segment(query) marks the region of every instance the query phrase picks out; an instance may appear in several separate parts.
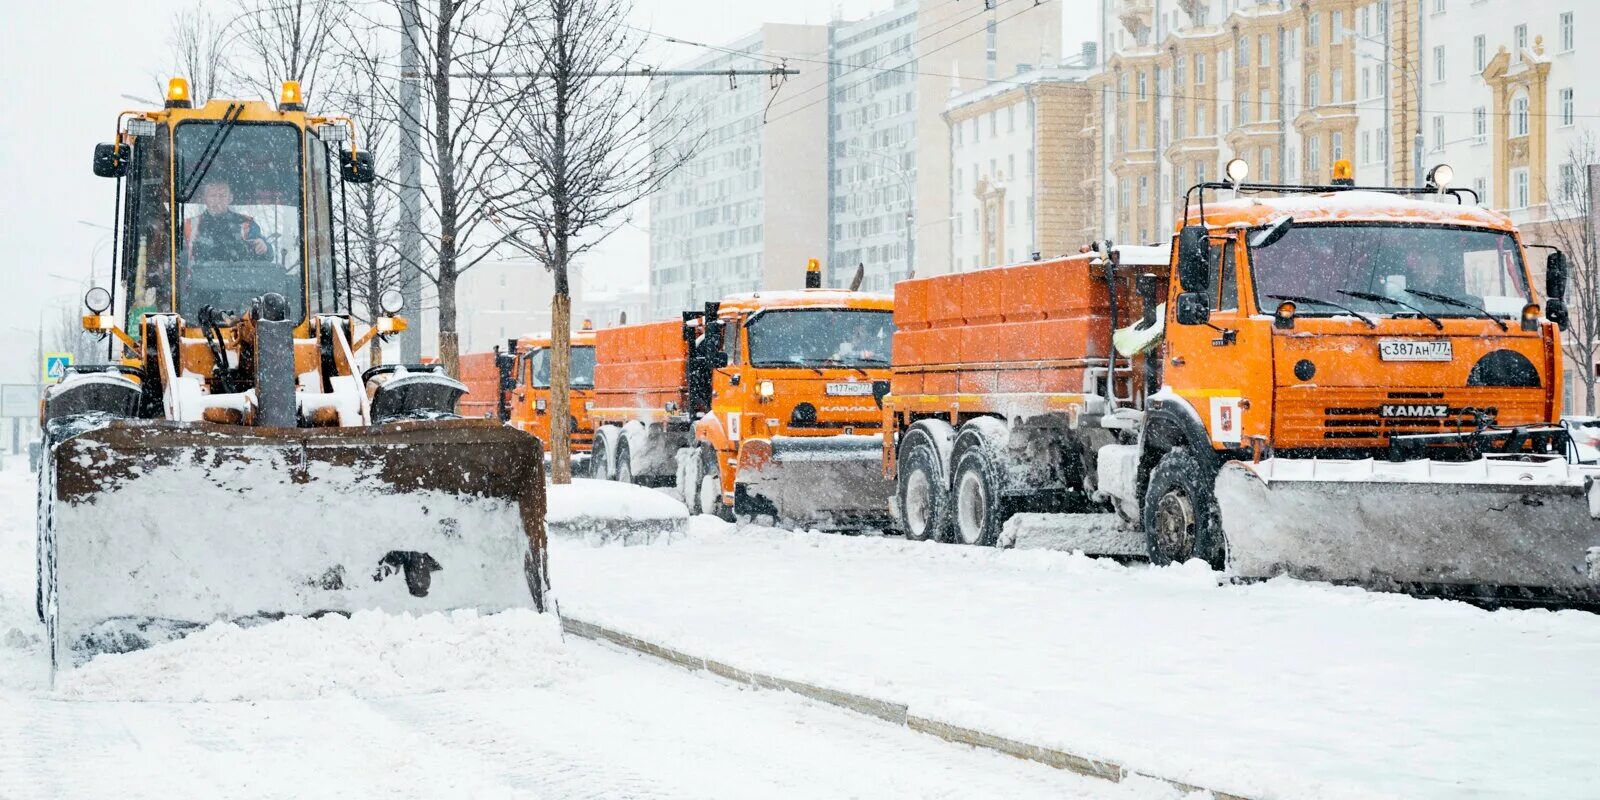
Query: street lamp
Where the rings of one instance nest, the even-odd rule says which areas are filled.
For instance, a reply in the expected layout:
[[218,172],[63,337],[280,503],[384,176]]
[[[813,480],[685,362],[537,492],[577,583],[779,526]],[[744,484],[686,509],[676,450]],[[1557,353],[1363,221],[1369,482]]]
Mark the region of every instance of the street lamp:
[[859,153],[876,157],[883,160],[898,177],[904,190],[905,196],[906,260],[906,276],[913,276],[915,268],[914,253],[915,232],[914,193],[915,187],[910,173],[901,167],[897,158],[875,150],[860,150]]
[[[1340,31],[1345,35],[1384,48],[1390,55],[1398,53],[1400,61],[1396,63],[1390,58],[1379,58],[1367,53],[1357,53],[1364,58],[1388,65],[1392,63],[1410,76],[1415,84],[1415,113],[1416,119],[1413,146],[1413,182],[1418,186],[1423,186],[1422,153],[1424,142],[1421,102],[1423,94],[1423,86],[1422,73],[1403,51],[1397,51],[1394,46],[1385,41],[1361,34],[1352,29],[1344,28]],[[1386,87],[1385,93],[1386,99],[1388,94]]]

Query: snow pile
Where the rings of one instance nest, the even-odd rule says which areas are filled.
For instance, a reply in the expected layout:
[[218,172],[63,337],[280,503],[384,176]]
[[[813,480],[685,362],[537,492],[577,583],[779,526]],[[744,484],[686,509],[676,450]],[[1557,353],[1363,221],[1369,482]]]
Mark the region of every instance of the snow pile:
[[578,539],[593,545],[619,542],[625,545],[671,541],[684,535],[689,515],[684,504],[671,495],[638,485],[591,479],[574,479],[570,485],[552,485],[548,487],[547,531],[552,538]]
[[219,622],[175,642],[131,653],[98,656],[81,668],[59,674],[57,694],[70,699],[205,702],[302,699],[334,695],[386,697],[466,689],[518,689],[552,685],[574,669],[563,644],[557,615],[514,610],[485,616],[469,611],[420,616],[359,612],[349,617],[334,614],[315,619],[295,617],[251,627]]

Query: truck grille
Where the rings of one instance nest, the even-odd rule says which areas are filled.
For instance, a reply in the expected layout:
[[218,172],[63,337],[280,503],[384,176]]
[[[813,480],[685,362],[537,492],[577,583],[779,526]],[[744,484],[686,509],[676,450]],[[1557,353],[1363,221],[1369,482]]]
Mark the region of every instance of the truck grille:
[[1325,388],[1281,391],[1278,400],[1277,447],[1384,446],[1395,435],[1471,431],[1477,424],[1476,412],[1482,414],[1488,423],[1514,425],[1544,421],[1544,399],[1540,390],[1477,389],[1387,392],[1370,390]]

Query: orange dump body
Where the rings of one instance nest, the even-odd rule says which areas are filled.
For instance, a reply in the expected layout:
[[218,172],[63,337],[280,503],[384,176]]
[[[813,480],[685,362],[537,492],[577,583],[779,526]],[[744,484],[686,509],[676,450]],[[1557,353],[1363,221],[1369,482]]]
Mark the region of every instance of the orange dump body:
[[460,416],[467,418],[494,418],[498,417],[499,375],[494,352],[464,354],[459,358],[461,382],[467,385],[469,393],[458,402]]
[[683,412],[686,402],[686,368],[688,348],[683,335],[683,323],[677,319],[598,330],[594,334],[596,362],[593,417],[597,424],[605,422],[620,423],[635,419],[656,419]]
[[[999,411],[1005,405],[1029,399],[1043,403],[1047,394],[1067,400],[1083,392],[1088,367],[1103,365],[1110,346],[1112,304],[1105,269],[1093,255],[1081,254],[1031,264],[907,280],[897,283],[894,306],[896,328],[891,393],[899,410],[952,411],[958,394],[962,411]],[[1119,280],[1117,296],[1118,327],[1129,324],[1141,312],[1126,280]],[[1128,276],[1130,267],[1123,266],[1118,279]]]

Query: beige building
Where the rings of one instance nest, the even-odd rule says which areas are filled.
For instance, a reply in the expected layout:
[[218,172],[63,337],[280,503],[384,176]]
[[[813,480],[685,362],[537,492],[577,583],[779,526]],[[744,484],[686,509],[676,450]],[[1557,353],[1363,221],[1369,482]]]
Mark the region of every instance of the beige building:
[[[486,261],[473,267],[461,277],[457,290],[458,324],[462,353],[483,352],[523,334],[550,330],[550,307],[555,285],[550,273],[539,264],[525,261]],[[573,308],[581,308],[584,303],[581,281],[572,281]]]
[[1220,177],[1223,164],[1236,156],[1251,163],[1253,180],[1325,184],[1337,159],[1353,161],[1359,181],[1376,184],[1408,184],[1414,181],[1418,27],[1416,3],[1381,0],[1103,0],[1102,46],[1107,54],[1105,70],[1093,79],[1103,101],[1096,136],[1101,140],[1107,188],[1101,209],[1109,236],[1146,243],[1168,237],[1188,187]]
[[1094,120],[1097,96],[1085,81],[1092,69],[1093,47],[1070,64],[1031,70],[950,99],[944,115],[950,134],[953,269],[963,271],[1027,260],[1037,253],[1047,257],[1074,252],[1096,237],[1100,177],[1094,139],[1082,133]]

